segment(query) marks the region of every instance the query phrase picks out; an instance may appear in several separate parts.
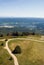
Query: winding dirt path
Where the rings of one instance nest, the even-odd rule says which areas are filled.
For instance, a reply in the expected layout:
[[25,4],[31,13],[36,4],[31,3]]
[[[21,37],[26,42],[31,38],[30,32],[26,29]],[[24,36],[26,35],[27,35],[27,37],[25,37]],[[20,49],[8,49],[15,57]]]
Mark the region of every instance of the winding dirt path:
[[14,61],[14,65],[19,65],[17,59],[15,55],[13,54],[12,53],[8,46],[8,42],[13,39],[9,39],[6,43],[6,47],[4,47],[9,53],[13,59]]

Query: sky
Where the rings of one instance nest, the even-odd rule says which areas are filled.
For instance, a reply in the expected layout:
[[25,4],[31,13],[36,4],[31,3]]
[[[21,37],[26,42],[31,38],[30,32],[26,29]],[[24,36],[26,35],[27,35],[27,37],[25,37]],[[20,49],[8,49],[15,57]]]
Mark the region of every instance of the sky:
[[0,0],[0,17],[35,17],[44,18],[44,0]]

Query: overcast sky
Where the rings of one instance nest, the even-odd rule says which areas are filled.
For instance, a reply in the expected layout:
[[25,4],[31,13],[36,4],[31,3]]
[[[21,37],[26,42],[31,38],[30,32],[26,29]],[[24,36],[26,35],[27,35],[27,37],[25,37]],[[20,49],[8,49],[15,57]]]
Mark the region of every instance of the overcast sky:
[[44,17],[44,0],[0,0],[0,17]]

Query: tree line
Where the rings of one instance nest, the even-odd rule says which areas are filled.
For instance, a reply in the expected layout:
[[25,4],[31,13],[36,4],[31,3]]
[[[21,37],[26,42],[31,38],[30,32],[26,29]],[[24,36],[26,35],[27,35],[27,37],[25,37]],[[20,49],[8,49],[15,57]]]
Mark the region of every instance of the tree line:
[[[34,32],[29,33],[31,32],[19,32],[15,31],[17,32],[7,33],[6,36],[25,36],[32,35],[36,35],[36,33]],[[5,34],[0,34],[0,37],[3,37],[4,35]]]

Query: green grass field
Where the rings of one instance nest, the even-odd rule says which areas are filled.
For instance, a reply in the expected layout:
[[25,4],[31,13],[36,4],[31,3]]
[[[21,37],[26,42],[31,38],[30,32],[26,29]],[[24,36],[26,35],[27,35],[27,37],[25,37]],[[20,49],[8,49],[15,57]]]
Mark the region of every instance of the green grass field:
[[[30,40],[13,40],[9,42],[9,47],[11,49],[12,52],[18,44],[20,46],[21,49],[21,54],[15,54],[18,60],[19,63],[19,65],[44,65],[44,42],[35,42],[35,41],[32,41],[32,40],[30,41]],[[14,65],[13,59],[12,60],[10,60],[11,57],[7,51],[7,50],[4,49],[5,46],[5,41],[2,42],[2,41],[0,41],[0,65]],[[30,38],[35,40],[37,39],[37,40],[40,40],[41,36],[28,36],[28,37],[25,37],[25,38]],[[21,37],[18,37],[21,38]],[[24,38],[24,37],[23,37]],[[1,39],[0,39],[1,40]]]
[[[13,60],[9,60],[11,57],[8,52],[4,49],[5,43],[5,42],[0,41],[0,65],[14,65],[14,64]],[[3,46],[2,44],[3,42]]]
[[[13,40],[9,42],[9,47],[11,50],[12,52],[14,50],[17,45],[19,45],[21,47],[22,53],[20,54],[16,54],[17,60],[18,58],[19,65],[44,65],[44,42],[37,42],[25,40]],[[34,38],[34,39],[38,39],[39,41],[40,37],[39,38],[35,37]],[[32,36],[32,38],[33,38],[33,37]]]

